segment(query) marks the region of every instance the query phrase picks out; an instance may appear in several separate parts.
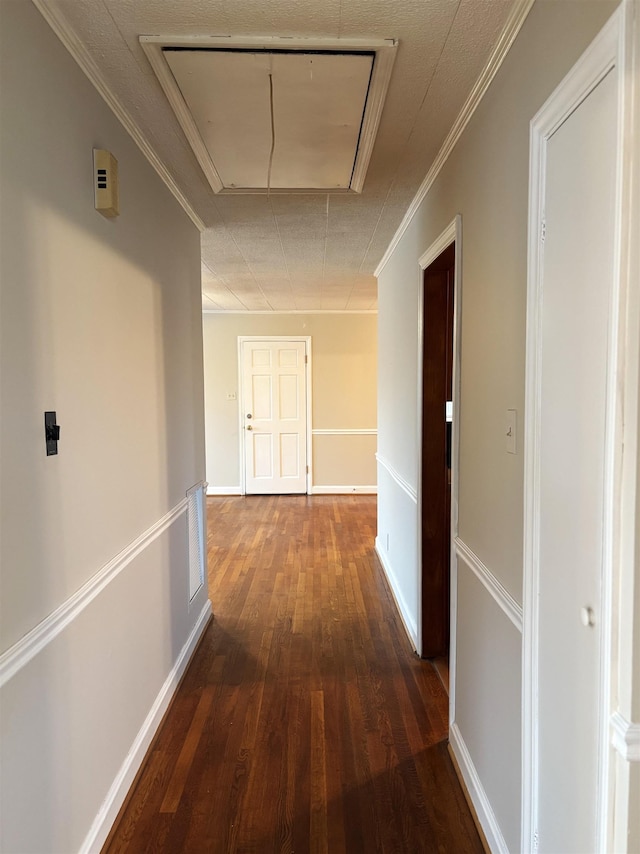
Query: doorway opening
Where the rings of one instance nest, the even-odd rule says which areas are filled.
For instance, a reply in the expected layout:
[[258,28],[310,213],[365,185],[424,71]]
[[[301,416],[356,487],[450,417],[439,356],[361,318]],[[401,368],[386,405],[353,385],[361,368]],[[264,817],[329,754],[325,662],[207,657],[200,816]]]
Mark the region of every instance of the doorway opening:
[[450,589],[453,432],[455,273],[455,242],[451,242],[424,269],[422,311],[423,337],[422,362],[421,507],[421,658],[432,660],[445,686],[449,691]]

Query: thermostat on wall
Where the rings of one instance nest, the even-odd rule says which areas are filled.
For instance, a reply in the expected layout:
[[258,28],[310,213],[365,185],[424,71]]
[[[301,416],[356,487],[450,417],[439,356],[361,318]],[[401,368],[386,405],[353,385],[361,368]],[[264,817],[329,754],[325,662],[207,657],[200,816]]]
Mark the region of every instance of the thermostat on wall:
[[117,160],[108,150],[93,149],[95,205],[96,210],[106,217],[115,217],[119,215],[119,205]]

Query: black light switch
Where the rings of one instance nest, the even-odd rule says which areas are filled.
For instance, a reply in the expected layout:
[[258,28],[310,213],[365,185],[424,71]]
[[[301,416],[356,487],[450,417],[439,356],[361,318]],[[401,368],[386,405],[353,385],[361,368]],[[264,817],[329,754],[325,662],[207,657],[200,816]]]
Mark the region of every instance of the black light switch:
[[49,411],[44,413],[46,446],[46,452],[47,456],[52,455],[56,455],[58,452],[58,442],[60,435],[60,428],[56,422],[56,411]]

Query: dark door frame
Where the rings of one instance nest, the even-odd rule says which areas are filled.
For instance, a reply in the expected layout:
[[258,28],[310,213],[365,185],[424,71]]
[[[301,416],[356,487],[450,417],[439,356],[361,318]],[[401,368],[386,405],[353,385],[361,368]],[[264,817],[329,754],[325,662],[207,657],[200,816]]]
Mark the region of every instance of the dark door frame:
[[449,598],[450,634],[449,648],[450,666],[450,702],[453,710],[455,686],[455,639],[456,617],[456,563],[455,542],[457,537],[458,507],[459,416],[460,410],[460,357],[461,279],[461,218],[458,214],[418,261],[420,268],[418,358],[418,510],[417,526],[418,542],[417,547],[419,589],[418,654],[422,655],[423,630],[422,583],[422,491],[423,381],[424,335],[424,272],[451,244],[455,244],[454,289],[453,347],[452,385],[453,419],[451,445],[451,550],[449,580],[450,594]]

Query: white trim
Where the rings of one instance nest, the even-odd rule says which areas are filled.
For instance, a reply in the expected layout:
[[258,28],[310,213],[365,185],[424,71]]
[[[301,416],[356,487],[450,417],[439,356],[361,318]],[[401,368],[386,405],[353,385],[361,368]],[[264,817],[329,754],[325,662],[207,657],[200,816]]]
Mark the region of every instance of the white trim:
[[207,496],[234,496],[243,495],[240,486],[226,487],[209,485],[206,492]]
[[161,35],[140,35],[140,42],[143,46],[156,45],[160,47],[201,48],[258,51],[280,50],[321,51],[372,52],[384,49],[394,51],[397,45],[395,39],[375,39],[355,37],[294,36],[290,38],[270,35],[251,36],[241,35],[213,35],[199,34]]
[[186,491],[186,495],[187,499],[192,495],[197,493],[201,489],[206,490],[209,486],[208,482],[204,481],[200,481],[193,485]]
[[354,494],[373,495],[377,494],[377,486],[373,485],[361,485],[357,486],[337,485],[333,486],[327,485],[315,485],[311,487],[310,495],[341,495]]
[[458,614],[458,560],[454,549],[452,549],[450,579],[450,630],[449,661],[449,729],[456,723],[456,690],[457,668],[457,636]]
[[211,616],[211,602],[207,600],[190,634],[138,733],[80,849],[80,854],[99,854],[147,752],[182,677],[191,659],[192,655]]
[[625,761],[630,762],[640,762],[640,724],[630,722],[622,715],[616,711],[611,716],[610,721],[610,725],[612,732],[611,743],[616,750]]
[[509,50],[520,30],[535,0],[515,0],[498,41],[485,66],[458,115],[434,161],[410,205],[380,262],[373,273],[376,277],[380,275],[443,167],[501,66]]
[[[328,494],[377,494],[377,486],[371,485],[312,485],[309,494],[315,495]],[[207,489],[207,496],[240,496],[244,494],[239,486],[233,487],[217,487],[209,486]]]
[[509,850],[492,807],[473,762],[471,756],[457,724],[452,722],[449,728],[449,742],[462,776],[465,787],[474,807],[477,816],[488,843],[489,849],[494,854],[509,854]]
[[155,74],[206,178],[215,193],[220,192],[223,188],[223,182],[211,158],[193,117],[191,111],[187,105],[169,66],[164,56],[161,44],[147,43],[149,37],[141,36],[139,41]]
[[[397,42],[389,40],[385,46],[376,48],[372,73],[370,81],[357,149],[350,185],[351,190],[357,193],[361,193],[364,187],[366,176],[373,150],[396,56]],[[342,47],[342,39],[337,42]]]
[[186,497],[110,561],[91,578],[75,593],[40,623],[0,656],[0,685],[1,687],[58,636],[102,591],[111,582],[143,551],[166,530],[179,517],[187,511],[187,501]]
[[404,597],[401,592],[395,573],[384,551],[379,537],[376,537],[375,544],[375,551],[384,571],[395,605],[405,631],[414,651],[418,650],[418,642],[417,625],[415,621],[411,616],[411,612]]
[[[618,68],[619,104],[618,151],[622,152],[624,133],[625,74],[623,70],[625,22],[624,7],[617,11],[531,121],[530,136],[526,373],[525,385],[524,562],[523,598],[522,781],[522,826],[521,851],[536,851],[538,835],[539,750],[538,737],[539,657],[539,601],[540,473],[539,469],[541,370],[541,287],[543,267],[543,244],[540,238],[545,204],[546,145],[551,136],[614,66]],[[619,569],[614,565],[615,541],[620,515],[614,496],[620,488],[623,466],[621,435],[622,389],[626,374],[621,352],[620,328],[625,329],[625,307],[620,298],[624,286],[620,272],[621,221],[618,215],[615,227],[615,266],[613,278],[607,397],[603,534],[602,607],[598,697],[600,725],[597,832],[597,850],[609,850],[614,820],[609,726],[612,689],[613,611],[612,591]],[[617,177],[616,211],[622,211],[622,168],[620,164]]]
[[[267,188],[226,188],[198,129],[192,114],[164,56],[163,47],[197,48],[202,47],[254,51],[264,51],[280,49],[306,51],[310,50],[366,52],[375,54],[361,126],[355,161],[349,187],[339,189],[301,188],[296,191],[302,193],[312,190],[323,193],[361,192],[372,153],[395,58],[397,43],[392,39],[293,38],[274,36],[261,37],[182,35],[140,35],[139,41],[211,187],[215,193],[234,194],[267,194]],[[290,190],[274,188],[271,193],[290,193]]]
[[[640,230],[640,108],[640,6],[636,0],[623,0],[620,14],[625,16],[622,26],[620,69],[624,80],[620,102],[621,135],[623,139],[621,157],[620,248],[620,337],[618,357],[622,375],[619,380],[620,408],[616,440],[617,447],[624,449],[615,478],[614,506],[616,510],[612,593],[616,608],[611,640],[612,656],[612,677],[610,687],[611,710],[621,706],[630,711],[637,671],[634,654],[638,644],[637,623],[637,559],[638,540],[637,527],[638,499],[638,438],[640,343],[640,245],[638,241]],[[615,757],[615,786],[612,780],[609,787],[607,851],[627,850],[630,818],[629,805],[633,803],[632,776],[635,770],[630,764],[624,765]]]
[[451,469],[451,525],[450,574],[450,628],[449,651],[450,670],[449,689],[449,712],[450,722],[455,722],[456,676],[457,557],[453,543],[458,531],[459,456],[460,392],[462,275],[462,218],[458,213],[419,259],[418,305],[417,320],[417,403],[416,422],[418,426],[418,455],[417,464],[418,488],[416,493],[417,513],[416,537],[417,568],[419,581],[418,606],[419,638],[418,652],[422,655],[422,524],[422,444],[424,333],[424,271],[452,242],[455,248],[454,269],[454,295],[452,385],[453,407]]
[[454,543],[456,554],[477,577],[504,613],[518,630],[522,633],[522,608],[505,588],[497,578],[476,555],[460,538],[456,536]]
[[257,335],[255,336],[237,336],[237,346],[239,403],[238,408],[238,430],[240,461],[240,494],[246,494],[246,467],[244,437],[244,418],[242,410],[243,394],[243,363],[242,346],[244,342],[259,342],[292,341],[305,343],[305,375],[306,397],[306,465],[307,469],[305,494],[311,494],[311,487],[313,480],[312,413],[312,336],[275,336]]
[[84,45],[79,40],[57,8],[51,5],[45,0],[33,0],[34,4],[71,55],[143,154],[194,224],[201,232],[205,230],[205,224],[192,205],[128,111],[110,88],[103,75]]
[[337,429],[329,428],[317,428],[312,430],[312,435],[377,435],[377,429],[375,428],[352,429],[352,428]]
[[[442,234],[440,240],[451,234],[451,228],[455,222],[454,297],[452,383],[453,416],[452,423],[451,487],[451,543],[458,534],[459,506],[460,415],[461,405],[461,359],[462,331],[461,327],[463,290],[462,241],[462,219],[459,213],[452,224]],[[450,590],[449,694],[449,720],[456,723],[457,657],[458,571],[456,550],[451,547]],[[419,323],[422,333],[422,308]],[[420,389],[422,389],[422,373],[420,373]],[[420,547],[418,554],[420,561],[422,552]],[[421,406],[419,423],[421,424],[422,410]],[[423,342],[421,339],[421,365]],[[420,562],[420,578],[423,573]],[[419,290],[422,297],[423,286]],[[420,473],[422,464],[420,457]],[[422,442],[419,447],[421,453]]]
[[317,309],[311,310],[234,310],[212,309],[202,309],[202,314],[223,315],[267,315],[271,316],[284,315],[378,315],[378,309],[354,310],[343,309],[329,310],[321,310]]
[[417,261],[422,272],[434,261],[435,261],[442,252],[456,240],[457,229],[460,216],[458,215],[456,219],[452,220],[449,224]]
[[396,469],[380,454],[376,452],[376,461],[382,466],[395,482],[409,497],[416,504],[418,499],[417,493],[414,487],[398,473]]

